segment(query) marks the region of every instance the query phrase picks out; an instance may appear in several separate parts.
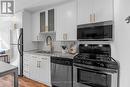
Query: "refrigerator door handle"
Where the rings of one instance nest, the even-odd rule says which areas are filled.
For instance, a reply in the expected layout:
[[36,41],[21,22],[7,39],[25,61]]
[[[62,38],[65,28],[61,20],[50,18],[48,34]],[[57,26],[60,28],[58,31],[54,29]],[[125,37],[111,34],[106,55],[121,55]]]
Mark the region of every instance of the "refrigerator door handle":
[[21,36],[22,38],[22,33],[20,33],[20,35],[18,39],[18,50],[20,54],[21,56],[22,54],[20,50],[20,44],[21,46],[20,41]]

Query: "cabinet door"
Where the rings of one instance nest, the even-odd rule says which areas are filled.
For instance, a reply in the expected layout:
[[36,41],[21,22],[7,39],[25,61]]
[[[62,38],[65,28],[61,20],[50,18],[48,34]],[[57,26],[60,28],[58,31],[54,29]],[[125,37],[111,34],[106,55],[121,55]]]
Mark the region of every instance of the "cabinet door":
[[37,70],[37,65],[38,67],[37,60],[37,56],[33,55],[32,56],[30,59],[30,64],[29,69],[30,73],[30,77],[32,80],[36,80],[36,82],[38,77]]
[[[91,23],[92,19],[92,13],[93,9],[92,11],[93,5],[93,0],[77,0],[77,5],[78,3],[77,7],[78,5],[77,9],[78,7],[78,25]],[[98,2],[100,0],[96,1]]]
[[38,12],[36,12],[32,14],[32,41],[38,41],[39,37],[40,29],[40,13]]
[[65,34],[66,36],[66,40],[76,40],[76,29],[77,31],[76,26],[76,2],[74,1],[72,2],[70,2],[57,7],[56,12],[56,20],[57,18],[56,22],[57,20],[56,27],[56,40],[62,41],[64,37]]
[[50,9],[52,10],[48,10],[48,31],[54,31],[54,9]]
[[39,79],[40,82],[45,84],[49,86],[51,85],[51,81],[50,77],[51,79],[50,74],[50,57],[44,56],[42,58],[41,56],[40,66]]
[[113,20],[113,0],[93,0],[93,5],[94,3],[93,7],[94,5],[93,9],[95,14],[95,22],[101,22],[106,21]]
[[45,27],[46,21],[46,12],[44,11],[45,12],[41,12],[40,15],[40,32],[45,32],[45,29],[46,25]]

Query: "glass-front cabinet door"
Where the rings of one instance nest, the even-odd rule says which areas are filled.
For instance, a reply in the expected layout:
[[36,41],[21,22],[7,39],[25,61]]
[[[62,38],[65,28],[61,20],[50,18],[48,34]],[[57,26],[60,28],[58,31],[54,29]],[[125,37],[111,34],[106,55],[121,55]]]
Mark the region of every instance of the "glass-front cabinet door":
[[46,20],[46,13],[45,12],[41,12],[40,15],[40,32],[45,32],[46,24],[45,26]]
[[50,9],[49,11],[48,9],[48,31],[54,31],[54,9]]

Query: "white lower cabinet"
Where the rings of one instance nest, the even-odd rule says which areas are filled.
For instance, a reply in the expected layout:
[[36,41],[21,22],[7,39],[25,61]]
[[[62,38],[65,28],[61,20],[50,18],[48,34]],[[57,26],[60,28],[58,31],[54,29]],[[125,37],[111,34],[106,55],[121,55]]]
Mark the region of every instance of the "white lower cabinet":
[[29,77],[30,79],[38,81],[37,76],[36,72],[37,74],[37,58],[39,57],[32,55],[31,56],[29,66],[29,70],[30,76]]
[[39,82],[45,84],[49,86],[51,86],[51,81],[50,66],[50,56],[42,56],[30,54],[24,54],[24,57],[23,70],[24,77],[25,75],[26,77]]
[[40,64],[39,65],[40,73],[39,71],[40,75],[39,73],[39,79],[41,83],[44,83],[48,85],[52,85],[49,83],[51,83],[51,79],[50,68],[50,58],[46,56],[41,56],[40,60],[41,59],[39,62]]

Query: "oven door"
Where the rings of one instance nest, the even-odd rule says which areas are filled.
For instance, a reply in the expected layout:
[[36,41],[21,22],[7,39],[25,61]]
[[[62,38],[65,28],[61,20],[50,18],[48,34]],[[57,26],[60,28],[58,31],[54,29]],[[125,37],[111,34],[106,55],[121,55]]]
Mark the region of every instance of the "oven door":
[[78,66],[74,65],[73,70],[73,76],[74,74],[73,79],[73,86],[76,87],[117,87],[116,83],[115,85],[116,81],[115,83],[116,80],[113,80],[117,77],[115,77],[116,75],[112,73],[100,71],[101,70],[96,70],[89,68]]

